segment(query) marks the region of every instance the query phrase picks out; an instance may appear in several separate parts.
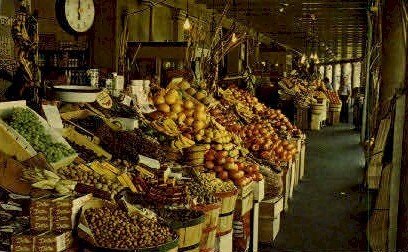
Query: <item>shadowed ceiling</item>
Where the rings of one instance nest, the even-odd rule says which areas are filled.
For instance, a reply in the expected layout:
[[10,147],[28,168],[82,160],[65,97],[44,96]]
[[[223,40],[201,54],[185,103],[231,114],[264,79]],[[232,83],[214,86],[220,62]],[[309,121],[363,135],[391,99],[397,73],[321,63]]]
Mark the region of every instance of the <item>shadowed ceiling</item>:
[[[231,5],[228,16],[252,27],[258,31],[270,37],[274,41],[285,44],[299,51],[306,52],[310,55],[311,50],[317,51],[319,58],[323,60],[357,59],[363,56],[364,49],[367,30],[367,1],[355,0],[243,0],[230,1]],[[221,13],[227,1],[223,0],[196,0],[195,3],[205,4],[210,9],[216,9]]]

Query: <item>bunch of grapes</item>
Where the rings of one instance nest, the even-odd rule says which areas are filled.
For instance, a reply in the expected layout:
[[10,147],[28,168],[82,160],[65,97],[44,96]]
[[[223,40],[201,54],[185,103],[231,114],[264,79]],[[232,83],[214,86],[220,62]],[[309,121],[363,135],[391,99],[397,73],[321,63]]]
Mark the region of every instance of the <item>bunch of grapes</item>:
[[11,117],[9,121],[9,125],[13,128],[28,141],[37,152],[43,152],[47,160],[52,163],[56,162],[62,159],[75,153],[75,151],[67,146],[61,143],[53,142],[51,135],[45,132],[45,128],[40,122],[39,118],[32,112],[26,108],[14,108]]

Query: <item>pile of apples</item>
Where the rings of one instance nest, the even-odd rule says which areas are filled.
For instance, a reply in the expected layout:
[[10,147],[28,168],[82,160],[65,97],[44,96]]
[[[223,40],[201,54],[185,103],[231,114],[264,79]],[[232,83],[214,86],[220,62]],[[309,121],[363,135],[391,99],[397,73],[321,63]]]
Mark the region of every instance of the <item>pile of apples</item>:
[[340,105],[341,103],[340,99],[337,93],[333,91],[327,90],[326,93],[326,95],[330,102],[330,104],[335,105]]
[[286,161],[287,162],[293,159],[294,156],[297,152],[296,146],[288,141],[280,139],[274,128],[271,123],[267,123],[263,122],[255,123],[249,125],[236,127],[237,128],[232,129],[241,137],[245,144],[245,147],[249,149],[254,154],[259,157],[275,163],[282,161]]
[[263,179],[262,175],[259,171],[259,166],[255,164],[246,163],[245,161],[239,161],[238,155],[230,155],[233,153],[224,149],[222,145],[212,145],[205,155],[205,163],[204,167],[208,170],[216,173],[217,177],[225,181],[232,180],[236,186],[241,187],[246,185],[252,181],[259,181]]

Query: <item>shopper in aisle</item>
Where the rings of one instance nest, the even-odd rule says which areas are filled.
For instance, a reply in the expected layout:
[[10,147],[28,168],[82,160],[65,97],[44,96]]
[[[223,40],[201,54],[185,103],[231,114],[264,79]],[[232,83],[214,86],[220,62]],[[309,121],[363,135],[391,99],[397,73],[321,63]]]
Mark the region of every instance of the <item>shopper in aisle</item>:
[[329,78],[325,77],[323,80],[323,81],[325,85],[326,89],[332,91],[333,89],[333,88],[330,82]]
[[351,92],[350,86],[346,84],[345,78],[341,78],[340,82],[340,86],[338,90],[338,94],[342,102],[342,106],[340,116],[340,122],[347,123],[348,121],[348,113],[349,103]]

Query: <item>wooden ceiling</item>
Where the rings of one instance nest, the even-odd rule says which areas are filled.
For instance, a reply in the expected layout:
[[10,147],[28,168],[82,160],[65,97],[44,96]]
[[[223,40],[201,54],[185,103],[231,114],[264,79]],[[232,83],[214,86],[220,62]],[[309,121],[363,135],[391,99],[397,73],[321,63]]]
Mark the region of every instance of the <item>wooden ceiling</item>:
[[[228,16],[232,18],[236,18],[240,23],[248,25],[258,31],[272,38],[273,41],[285,44],[298,51],[305,52],[310,55],[312,49],[317,52],[320,59],[332,60],[349,59],[354,59],[362,57],[364,52],[367,29],[367,22],[366,13],[368,4],[367,1],[357,0],[236,0],[234,5],[232,0],[228,0],[231,4],[230,10]],[[195,3],[205,4],[210,9],[215,9],[221,13],[227,1],[223,0],[196,0]]]

